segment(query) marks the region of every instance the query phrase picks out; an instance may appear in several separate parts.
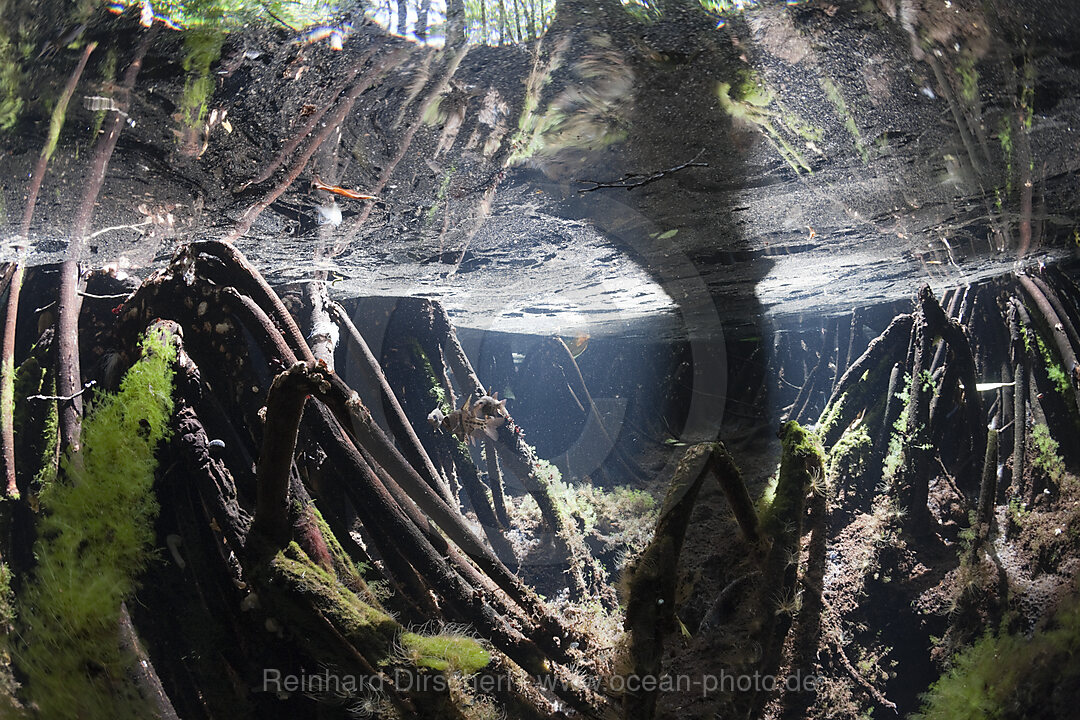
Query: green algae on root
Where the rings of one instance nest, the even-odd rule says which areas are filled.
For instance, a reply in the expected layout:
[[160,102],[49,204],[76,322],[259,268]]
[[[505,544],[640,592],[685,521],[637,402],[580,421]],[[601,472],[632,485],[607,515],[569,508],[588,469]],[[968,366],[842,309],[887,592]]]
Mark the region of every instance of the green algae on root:
[[98,399],[82,427],[81,451],[63,459],[63,481],[52,482],[41,493],[40,502],[45,514],[39,525],[39,540],[34,548],[39,564],[18,601],[23,644],[16,651],[16,664],[25,675],[27,696],[38,706],[41,717],[86,720],[149,716],[135,689],[126,683],[132,658],[122,654],[117,642],[121,603],[133,594],[137,575],[150,559],[158,506],[152,490],[157,463],[155,448],[169,434],[176,349],[164,333],[150,332],[142,342],[143,358],[126,373],[117,394]]
[[986,635],[970,647],[956,655],[949,670],[924,694],[921,713],[911,716],[916,720],[981,720],[985,718],[1008,720],[1038,717],[1065,717],[1073,715],[1080,678],[1080,599],[1074,597],[1062,606],[1050,626],[1036,633],[1029,639],[1020,634]]
[[474,639],[460,634],[445,632],[430,636],[407,632],[400,636],[399,643],[406,657],[418,667],[444,671],[459,672],[465,675],[472,675],[487,666],[491,660],[491,655]]

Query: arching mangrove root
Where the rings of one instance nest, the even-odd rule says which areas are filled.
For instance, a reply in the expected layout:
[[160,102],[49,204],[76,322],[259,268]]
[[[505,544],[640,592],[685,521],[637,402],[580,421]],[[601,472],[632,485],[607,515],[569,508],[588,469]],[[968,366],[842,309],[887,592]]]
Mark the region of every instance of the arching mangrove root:
[[[704,480],[710,473],[715,474],[746,539],[755,543],[758,537],[757,517],[739,473],[724,445],[717,442],[699,444],[689,448],[677,466],[663,503],[653,538],[640,557],[625,569],[624,581],[627,593],[627,606],[624,626],[630,635],[629,657],[632,674],[637,678],[655,678],[660,676],[665,637],[681,622],[676,615],[676,592],[679,569],[679,557],[696,499]],[[625,718],[651,718],[656,711],[656,687],[629,690],[622,695]]]
[[[679,555],[696,498],[709,469],[707,461],[714,448],[711,444],[701,444],[690,448],[679,463],[671,482],[660,513],[653,539],[639,558],[626,570],[628,599],[624,626],[631,636],[630,656],[633,675],[642,678],[659,677],[665,636],[675,628],[675,593],[677,581]],[[639,690],[624,693],[623,706],[625,717],[649,720],[655,714],[656,691]]]

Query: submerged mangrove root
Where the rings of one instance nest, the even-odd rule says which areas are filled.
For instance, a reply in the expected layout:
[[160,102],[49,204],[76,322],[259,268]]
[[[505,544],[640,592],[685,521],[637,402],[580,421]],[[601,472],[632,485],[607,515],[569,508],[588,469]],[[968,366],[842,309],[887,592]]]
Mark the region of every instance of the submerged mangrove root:
[[[843,376],[821,417],[819,432],[826,448],[832,448],[859,418],[869,423],[878,448],[890,443],[883,473],[892,484],[907,515],[906,528],[917,536],[929,532],[931,525],[928,506],[930,476],[933,470],[934,453],[944,449],[951,464],[958,464],[960,485],[977,492],[985,447],[985,413],[978,391],[978,377],[971,344],[964,326],[947,315],[926,285],[917,294],[915,315],[898,315]],[[961,409],[961,432],[944,433],[945,407],[950,415]],[[944,365],[935,371],[931,370],[937,358],[944,358]],[[909,349],[905,359],[901,354],[905,346]]]
[[0,463],[3,467],[3,475],[6,497],[13,499],[18,498],[19,494],[16,479],[14,425],[15,341],[20,294],[22,288],[25,265],[20,258],[13,263],[9,277],[5,319],[2,336],[0,336]]
[[[800,568],[800,546],[806,497],[811,488],[820,488],[823,484],[825,455],[817,436],[790,420],[780,430],[782,451],[778,482],[764,527],[773,541],[764,559],[758,602],[762,624],[759,634],[759,643],[762,649],[761,675],[775,675],[781,664],[783,647],[801,603],[801,592],[797,586]],[[752,716],[757,717],[768,698],[768,694],[758,691],[752,703]]]
[[[386,331],[392,348],[399,348],[386,361],[387,372],[394,377],[394,386],[420,389],[402,398],[402,406],[431,454],[439,454],[450,462],[468,495],[478,519],[499,555],[509,557],[509,547],[502,533],[492,493],[479,482],[476,468],[465,441],[429,427],[427,417],[436,408],[446,416],[454,411],[444,378],[449,370],[461,395],[474,401],[487,396],[487,391],[465,353],[445,311],[439,303],[424,299],[401,299]],[[555,471],[550,464],[539,459],[525,440],[524,432],[504,408],[500,412],[501,422],[495,430],[495,437],[486,436],[500,461],[500,467],[518,478],[537,503],[557,560],[566,566],[571,597],[579,601],[596,596],[609,609],[618,605],[601,567],[587,547],[580,533],[554,496],[550,481]]]
[[[818,431],[830,456],[828,493],[864,497],[847,531],[866,521],[874,524],[873,549],[861,565],[874,569],[862,581],[868,593],[885,592],[883,582],[894,582],[914,553],[955,544],[960,550],[947,577],[956,578],[955,593],[942,613],[943,647],[954,649],[972,640],[987,626],[1006,616],[1011,580],[996,552],[999,542],[1024,543],[1013,533],[1028,526],[1030,513],[1061,512],[1056,495],[1071,492],[1071,473],[1080,459],[1065,439],[1074,435],[1078,426],[1077,400],[1080,381],[1076,360],[1080,345],[1076,329],[1080,298],[1076,284],[1054,268],[1040,268],[955,291],[946,312],[926,286],[915,296],[913,313],[894,317],[888,327],[846,371],[820,417]],[[896,709],[866,673],[855,670],[843,646],[852,640],[827,602],[813,606],[822,590],[818,561],[824,550],[816,525],[830,526],[829,505],[813,495],[810,502],[810,538],[801,548],[807,559],[791,667],[813,665],[812,650],[826,643],[836,664],[882,708]],[[785,694],[782,706],[787,717],[799,717],[810,698]],[[865,487],[877,485],[878,493],[871,506]],[[835,505],[847,516],[852,510],[847,502]],[[917,611],[930,623],[935,615]],[[932,650],[927,662],[938,660]]]
[[[690,448],[679,463],[666,495],[653,539],[643,553],[626,572],[628,596],[625,626],[631,637],[631,658],[633,675],[639,678],[659,677],[665,636],[675,628],[675,596],[679,556],[696,497],[709,470],[708,459],[714,448],[711,444],[702,444]],[[656,691],[639,690],[626,692],[623,697],[624,717],[647,720],[653,717],[656,704]]]
[[[1016,531],[1042,532],[1037,562],[1055,568],[1072,543],[1046,536],[1047,518],[1070,517],[1079,454],[1067,440],[1077,429],[1076,399],[1080,381],[1070,363],[1080,350],[1075,333],[1080,315],[1080,287],[1050,267],[1023,279],[1006,277],[952,292],[946,311],[927,286],[918,290],[911,312],[895,315],[861,354],[852,342],[847,365],[812,432],[791,422],[781,429],[782,455],[778,478],[744,520],[726,527],[727,559],[724,588],[709,605],[687,603],[688,612],[702,613],[696,636],[686,638],[687,654],[713,651],[734,672],[779,677],[811,672],[830,681],[828,694],[802,686],[726,696],[717,705],[716,716],[806,718],[876,707],[878,712],[906,712],[914,702],[903,682],[878,669],[885,654],[906,641],[907,629],[921,622],[943,640],[905,646],[908,666],[934,673],[951,652],[1016,611],[1011,576],[1019,570],[996,555],[1001,542],[1025,554],[1032,535]],[[677,523],[702,479],[681,464],[677,481],[686,493],[667,502],[653,542],[627,573],[631,673],[659,674],[665,637],[678,626],[673,587],[688,581],[675,570],[684,526]],[[840,357],[832,338],[801,372],[778,344],[776,360],[792,390],[809,381],[822,356]],[[901,631],[882,630],[868,621],[861,597],[902,617]],[[648,717],[656,711],[656,693],[625,693],[626,717]],[[933,586],[950,590],[928,607],[923,607]],[[700,459],[703,448],[694,448],[683,463]],[[734,510],[748,504],[725,492]],[[1041,548],[1053,543],[1055,556]]]
[[403,451],[417,470],[431,487],[442,495],[443,499],[450,503],[449,487],[444,483],[417,435],[416,431],[406,416],[397,396],[391,388],[386,375],[371,351],[367,343],[346,312],[338,303],[330,302],[329,307],[330,315],[344,331],[347,341],[354,352],[350,357],[356,358],[368,380],[373,382],[379,386],[383,408],[388,408],[387,417],[391,430],[396,437],[403,442]]
[[[405,430],[390,438],[376,423],[360,397],[312,351],[278,297],[236,249],[225,243],[201,242],[182,248],[167,271],[156,274],[105,319],[114,326],[106,342],[118,364],[128,362],[135,339],[151,318],[165,318],[174,326],[177,378],[174,391],[157,382],[143,391],[175,402],[172,440],[160,448],[163,458],[155,486],[163,511],[157,543],[165,560],[148,568],[131,620],[130,647],[146,647],[146,672],[125,680],[113,673],[110,683],[131,683],[131,692],[154,700],[165,718],[171,705],[179,717],[244,716],[267,704],[263,690],[228,678],[263,678],[262,669],[326,666],[358,676],[387,678],[378,699],[387,714],[402,717],[463,718],[478,703],[529,718],[549,717],[554,707],[535,690],[526,675],[567,679],[572,666],[587,659],[599,642],[582,629],[569,626],[501,560],[474,532],[459,507],[430,482],[434,466],[421,442],[415,442],[412,462],[397,448],[411,445]],[[447,691],[425,692],[393,685],[397,669],[426,673],[513,673],[521,682],[485,695],[451,682]],[[572,681],[553,685],[561,702],[588,716],[611,716],[612,701]],[[272,701],[283,717],[326,711],[342,698],[296,696]],[[470,637],[406,632],[407,624],[467,624],[488,646]],[[24,377],[36,383],[15,395],[16,412],[24,414],[31,392],[39,396],[49,377],[28,370]],[[30,478],[49,465],[47,453],[27,457]],[[181,659],[167,648],[194,644],[201,650]],[[375,689],[361,686],[348,702],[371,701]],[[38,698],[46,686],[32,677],[27,697]],[[456,460],[463,468],[473,462],[466,445]],[[36,500],[37,488],[28,482],[27,500]],[[504,528],[492,511],[491,525],[499,533]],[[375,361],[368,370],[378,377],[384,369]],[[16,548],[15,557],[28,556],[27,548]],[[231,669],[223,678],[218,662]]]
[[[680,553],[697,496],[706,477],[711,473],[716,476],[746,539],[754,543],[757,539],[757,518],[746,489],[732,459],[721,442],[700,444],[690,447],[680,461],[667,491],[652,540],[638,559],[624,571],[628,599],[624,626],[630,634],[630,659],[633,676],[640,679],[660,676],[665,637],[681,622],[676,615],[676,594]],[[623,693],[623,707],[626,718],[652,718],[655,712],[657,696],[655,687],[651,690],[640,687]]]

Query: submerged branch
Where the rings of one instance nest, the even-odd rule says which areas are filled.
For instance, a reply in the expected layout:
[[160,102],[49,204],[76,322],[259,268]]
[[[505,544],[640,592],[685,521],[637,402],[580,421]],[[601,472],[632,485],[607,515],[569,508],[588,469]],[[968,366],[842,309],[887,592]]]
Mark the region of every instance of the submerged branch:
[[55,149],[65,117],[68,105],[91,54],[97,46],[97,42],[90,42],[86,46],[61,95],[58,99],[52,114],[48,136],[45,144],[34,167],[26,201],[20,235],[24,242],[28,238],[31,224],[40,188],[50,159]]
[[391,430],[417,466],[417,470],[432,489],[439,493],[443,500],[450,504],[451,500],[445,484],[441,480],[439,474],[407,417],[382,368],[365,340],[342,306],[335,302],[329,302],[328,307],[331,318],[337,322],[345,332],[347,339],[356,352],[350,356],[356,359],[362,370],[379,387],[384,407],[389,407],[388,420]]
[[25,265],[21,258],[14,262],[9,284],[9,292],[2,338],[0,342],[0,421],[0,459],[4,470],[5,490],[7,497],[13,499],[19,496],[16,480],[14,437],[14,390],[15,360],[14,355],[19,301],[24,275]]
[[289,542],[291,532],[289,517],[289,483],[302,412],[306,400],[323,380],[319,370],[302,361],[275,377],[267,396],[264,435],[257,467],[258,487],[256,509],[251,531],[267,538],[277,550]]

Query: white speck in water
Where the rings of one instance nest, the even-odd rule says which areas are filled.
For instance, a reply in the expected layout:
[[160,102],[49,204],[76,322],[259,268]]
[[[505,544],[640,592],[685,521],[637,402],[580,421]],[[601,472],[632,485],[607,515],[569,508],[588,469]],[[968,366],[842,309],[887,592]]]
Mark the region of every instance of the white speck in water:
[[340,225],[342,221],[342,213],[339,205],[334,200],[328,205],[321,205],[317,206],[317,224],[322,225],[330,225],[335,227]]

